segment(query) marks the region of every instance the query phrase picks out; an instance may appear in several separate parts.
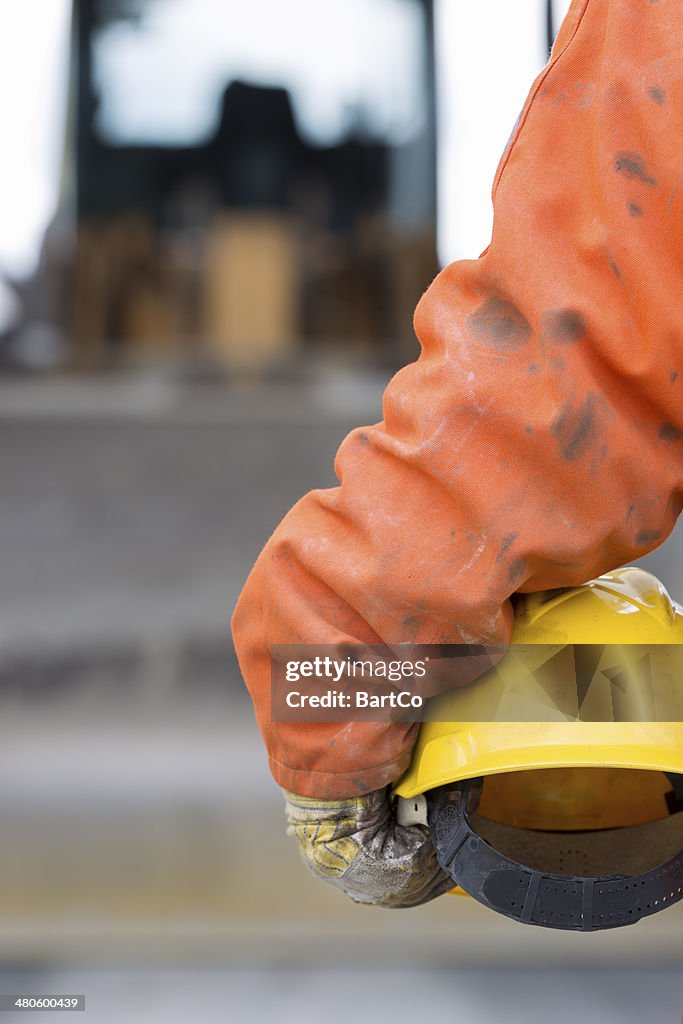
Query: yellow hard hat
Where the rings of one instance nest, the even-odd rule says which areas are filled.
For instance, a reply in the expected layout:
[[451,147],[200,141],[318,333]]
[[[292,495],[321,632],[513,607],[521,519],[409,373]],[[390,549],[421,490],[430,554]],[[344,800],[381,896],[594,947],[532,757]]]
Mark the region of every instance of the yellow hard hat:
[[683,898],[683,784],[683,612],[656,578],[639,568],[618,570],[577,588],[516,597],[511,647],[502,661],[470,686],[450,691],[433,702],[429,721],[423,722],[409,769],[396,786],[401,820],[429,820],[439,861],[462,892],[507,916],[535,925],[589,931],[632,923]]

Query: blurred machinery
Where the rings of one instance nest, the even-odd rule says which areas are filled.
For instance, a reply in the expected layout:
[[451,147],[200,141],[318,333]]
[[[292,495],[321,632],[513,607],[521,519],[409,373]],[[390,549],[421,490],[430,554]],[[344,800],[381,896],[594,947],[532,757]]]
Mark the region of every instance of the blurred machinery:
[[[422,107],[410,131],[396,131],[390,119],[383,126],[362,110],[349,110],[344,130],[331,140],[312,138],[302,130],[290,89],[275,83],[276,71],[250,74],[242,81],[226,66],[222,86],[216,88],[213,130],[198,139],[126,139],[107,129],[105,113],[113,79],[102,72],[103,41],[116,47],[122,29],[153,48],[158,0],[74,0],[74,115],[77,236],[71,311],[72,362],[79,367],[174,359],[218,366],[237,373],[256,373],[288,366],[301,353],[325,345],[351,359],[393,365],[415,353],[411,310],[437,270],[435,246],[435,175],[432,0],[382,0],[382,18],[410,12],[419,36],[410,43],[418,58],[408,62],[400,51],[384,59],[405,64],[393,74],[414,77],[411,89]],[[244,31],[239,5],[228,3],[205,26],[206,35]],[[358,62],[379,59],[358,20]],[[151,57],[148,88],[164,90]],[[322,47],[313,24],[307,44],[313,54]],[[119,79],[129,73],[124,59],[116,69]],[[379,0],[362,0],[369,9]]]

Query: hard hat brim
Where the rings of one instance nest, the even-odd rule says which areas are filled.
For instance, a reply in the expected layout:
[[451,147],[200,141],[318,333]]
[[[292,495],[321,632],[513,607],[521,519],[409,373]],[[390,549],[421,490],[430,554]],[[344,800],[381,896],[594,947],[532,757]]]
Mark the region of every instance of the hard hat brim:
[[410,766],[395,788],[396,795],[409,798],[451,782],[501,773],[547,768],[574,767],[601,767],[639,769],[683,774],[683,723],[566,722],[512,723],[431,723],[427,740],[421,737],[416,745]]

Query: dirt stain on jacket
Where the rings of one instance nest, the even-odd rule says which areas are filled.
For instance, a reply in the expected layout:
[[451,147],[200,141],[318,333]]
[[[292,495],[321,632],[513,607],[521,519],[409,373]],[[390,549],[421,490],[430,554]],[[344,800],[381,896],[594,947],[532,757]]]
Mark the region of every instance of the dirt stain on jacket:
[[636,535],[635,540],[637,545],[647,545],[655,542],[661,538],[662,534],[662,530],[641,530]]
[[551,427],[551,431],[558,442],[562,457],[568,461],[574,461],[586,453],[594,444],[597,438],[598,430],[596,419],[595,398],[591,392],[578,407],[570,400],[565,402]]
[[527,559],[523,556],[514,560],[510,565],[508,569],[507,578],[508,585],[512,586],[516,586],[525,575],[527,571]]
[[614,168],[617,173],[629,179],[641,181],[643,184],[653,187],[657,185],[657,180],[649,173],[644,159],[640,154],[633,152],[622,152],[616,155],[614,163]]
[[496,561],[497,563],[501,562],[517,537],[517,533],[513,532],[505,535],[502,540],[500,549],[496,557]]
[[659,427],[658,436],[661,440],[668,441],[679,441],[683,439],[683,432],[669,422],[665,422]]
[[543,338],[558,344],[571,344],[580,340],[586,335],[586,324],[581,314],[576,310],[569,308],[549,310],[543,313],[541,320]]
[[489,296],[467,319],[467,327],[476,340],[503,351],[514,351],[524,346],[529,340],[532,334],[532,329],[527,319],[513,303],[499,296]]

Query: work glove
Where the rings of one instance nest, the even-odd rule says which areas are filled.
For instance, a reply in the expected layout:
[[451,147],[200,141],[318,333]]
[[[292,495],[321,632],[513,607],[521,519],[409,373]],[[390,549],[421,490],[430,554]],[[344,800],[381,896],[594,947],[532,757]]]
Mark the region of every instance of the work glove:
[[362,796],[336,800],[323,800],[301,796],[285,791],[288,834],[296,839],[302,859],[314,874],[341,889],[355,902],[391,908],[407,908],[425,903],[446,892],[454,884],[439,867],[427,825],[401,825],[396,820],[391,790],[387,787]]

